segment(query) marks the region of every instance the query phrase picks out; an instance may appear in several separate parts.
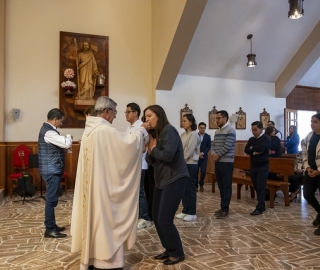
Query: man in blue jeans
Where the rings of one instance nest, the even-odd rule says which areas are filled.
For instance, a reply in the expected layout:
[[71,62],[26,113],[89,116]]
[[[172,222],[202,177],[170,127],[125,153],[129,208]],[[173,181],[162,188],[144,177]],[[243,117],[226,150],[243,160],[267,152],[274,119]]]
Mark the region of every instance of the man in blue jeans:
[[[142,167],[140,183],[139,200],[139,219],[137,227],[137,230],[147,228],[152,226],[150,219],[148,208],[148,204],[144,188],[144,183],[146,174],[148,167],[148,165],[145,159],[147,150],[144,146],[142,156]],[[143,122],[139,118],[141,110],[138,104],[134,103],[129,103],[126,108],[125,115],[127,120],[130,124],[126,132],[129,133],[133,132],[136,129],[141,126]]]
[[40,130],[38,140],[39,167],[40,173],[46,183],[46,192],[45,215],[45,220],[44,222],[46,229],[44,236],[52,238],[61,238],[66,237],[66,234],[60,233],[66,228],[57,226],[55,218],[55,207],[57,206],[58,202],[61,178],[64,172],[65,160],[65,149],[69,148],[72,144],[71,136],[61,136],[57,129],[57,128],[61,126],[64,119],[64,114],[61,110],[54,108],[47,113],[47,122],[44,123]]

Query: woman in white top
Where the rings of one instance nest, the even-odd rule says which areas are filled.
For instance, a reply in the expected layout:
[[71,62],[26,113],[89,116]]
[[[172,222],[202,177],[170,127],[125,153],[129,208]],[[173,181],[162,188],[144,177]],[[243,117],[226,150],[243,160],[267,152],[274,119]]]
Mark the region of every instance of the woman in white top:
[[184,151],[184,157],[190,177],[187,179],[186,188],[185,192],[182,199],[183,208],[182,213],[176,215],[177,218],[181,218],[185,221],[192,221],[197,218],[196,213],[196,189],[198,166],[198,158],[196,158],[196,148],[200,146],[200,137],[196,131],[197,127],[195,119],[192,114],[187,114],[183,116],[182,125],[185,130],[180,136],[181,138]]

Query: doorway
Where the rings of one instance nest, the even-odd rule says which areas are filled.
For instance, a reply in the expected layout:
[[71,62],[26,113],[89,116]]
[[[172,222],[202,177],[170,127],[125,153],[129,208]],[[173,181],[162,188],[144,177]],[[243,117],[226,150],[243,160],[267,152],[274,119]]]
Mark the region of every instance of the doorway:
[[[318,112],[314,111],[310,111],[298,110],[297,116],[298,124],[298,133],[300,137],[300,141],[306,137],[311,131],[311,126],[310,128],[311,122],[311,117]],[[300,146],[299,144],[299,148],[300,150]]]

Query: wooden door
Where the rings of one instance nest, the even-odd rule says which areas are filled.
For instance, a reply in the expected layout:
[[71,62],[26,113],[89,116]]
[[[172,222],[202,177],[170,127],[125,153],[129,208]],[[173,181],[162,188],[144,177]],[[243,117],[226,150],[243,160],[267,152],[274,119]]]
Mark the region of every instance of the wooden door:
[[284,108],[284,140],[286,140],[286,139],[289,134],[289,127],[293,125],[297,127],[298,129],[298,110],[288,109],[289,108]]

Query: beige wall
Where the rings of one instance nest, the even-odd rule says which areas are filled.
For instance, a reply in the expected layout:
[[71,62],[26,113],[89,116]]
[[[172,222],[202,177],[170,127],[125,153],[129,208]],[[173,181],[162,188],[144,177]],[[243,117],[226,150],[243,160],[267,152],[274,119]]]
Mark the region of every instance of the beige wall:
[[[283,110],[286,103],[286,98],[275,98],[275,87],[274,83],[219,78],[183,75],[178,75],[172,90],[170,91],[157,90],[156,95],[157,103],[163,107],[171,124],[175,126],[181,134],[184,130],[180,126],[180,109],[184,109],[186,102],[192,111],[197,123],[204,122],[207,124],[207,132],[213,140],[216,129],[209,129],[209,113],[215,105],[217,110],[226,110],[230,116],[238,112],[240,107],[246,114],[246,129],[236,129],[236,140],[247,140],[252,136],[251,129],[251,123],[260,119],[260,113],[262,113],[264,107],[270,115],[271,120],[275,122],[277,128],[284,134],[283,130],[284,118]],[[229,121],[230,125],[235,128],[235,122]]]
[[163,67],[165,62],[176,31],[187,0],[153,0],[152,3],[152,71],[153,69],[152,78],[152,86],[155,90]]
[[4,124],[4,120],[5,110],[4,106],[5,92],[4,88],[5,72],[5,48],[5,18],[6,18],[5,13],[5,0],[0,0],[0,142],[5,140],[4,139],[4,133],[5,129]]
[[[5,141],[36,141],[39,129],[46,117],[47,112],[52,108],[59,106],[59,32],[62,31],[109,36],[109,94],[118,104],[118,115],[114,122],[115,126],[124,131],[127,127],[127,123],[123,114],[126,104],[133,101],[138,103],[143,108],[152,102],[151,29],[151,0],[97,0],[93,1],[75,0],[50,0],[46,1],[40,0],[11,0],[7,2],[6,25],[6,69],[5,98],[6,106]],[[83,129],[61,129],[61,134],[72,133],[76,140],[81,138]],[[10,113],[13,108],[19,108],[21,112],[21,120],[13,121]],[[2,65],[0,57],[0,75]]]

